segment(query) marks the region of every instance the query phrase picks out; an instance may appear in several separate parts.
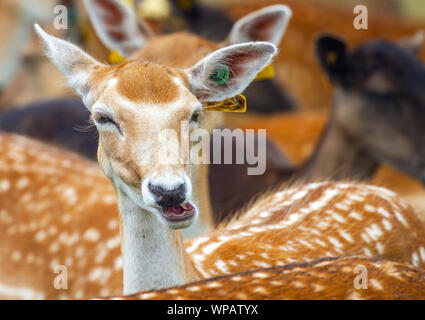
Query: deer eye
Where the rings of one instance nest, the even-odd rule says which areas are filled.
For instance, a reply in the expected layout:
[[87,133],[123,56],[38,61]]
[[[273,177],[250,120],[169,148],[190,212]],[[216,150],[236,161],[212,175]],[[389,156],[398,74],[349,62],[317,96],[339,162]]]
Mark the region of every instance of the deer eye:
[[112,117],[106,114],[102,113],[94,113],[92,117],[95,124],[103,126],[112,125],[116,127],[120,132],[121,134],[121,131],[118,125],[113,119]]
[[195,125],[199,123],[200,112],[199,111],[195,111],[192,115],[191,120],[190,118],[190,123]]
[[96,114],[94,117],[94,121],[99,124],[114,123],[112,119],[108,116],[104,114]]

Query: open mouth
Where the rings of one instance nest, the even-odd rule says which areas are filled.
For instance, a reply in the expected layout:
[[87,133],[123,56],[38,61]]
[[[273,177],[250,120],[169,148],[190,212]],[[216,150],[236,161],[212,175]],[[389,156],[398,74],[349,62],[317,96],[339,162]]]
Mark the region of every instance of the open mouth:
[[162,214],[165,218],[167,220],[171,222],[180,222],[185,221],[190,219],[195,215],[196,211],[195,207],[189,202],[185,202],[187,203],[181,205],[169,208],[164,208],[161,210]]

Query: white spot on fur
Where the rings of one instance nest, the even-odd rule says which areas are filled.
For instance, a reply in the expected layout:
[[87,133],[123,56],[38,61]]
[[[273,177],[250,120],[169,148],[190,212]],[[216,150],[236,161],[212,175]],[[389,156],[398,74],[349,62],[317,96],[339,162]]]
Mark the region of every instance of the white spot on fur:
[[40,230],[40,231],[36,233],[35,238],[35,239],[37,242],[41,242],[45,240],[47,235],[46,236],[46,232],[44,230]]
[[419,266],[419,257],[417,253],[413,253],[412,258],[412,264],[417,267]]
[[299,200],[303,198],[307,195],[308,191],[306,190],[302,190],[296,193],[292,196],[292,200]]
[[365,204],[367,205],[364,205],[364,210],[369,211],[367,212],[371,212],[373,213],[377,211],[376,207],[373,206],[369,204]]
[[0,181],[0,191],[3,192],[7,192],[10,188],[10,184],[9,180],[4,179]]
[[348,211],[350,208],[346,205],[340,202],[338,203],[337,203],[334,205],[335,207],[336,208],[343,211]]
[[[213,282],[209,282],[206,286],[206,287],[211,288],[217,288],[222,286],[221,283],[215,281]],[[231,280],[236,281],[240,281],[235,279],[237,278],[237,277],[232,277]]]
[[394,212],[397,219],[406,227],[408,227],[408,225],[406,221],[402,215],[403,214],[401,214],[397,211]]
[[343,245],[338,239],[331,237],[328,238],[328,239],[332,244],[338,248],[344,247],[343,246]]
[[388,220],[384,219],[382,220],[382,224],[383,224],[385,229],[387,230],[391,230],[392,229],[392,225],[391,224]]
[[43,292],[40,292],[28,287],[18,287],[12,286],[5,284],[0,284],[0,296],[8,297],[12,299],[35,300],[40,300],[45,299],[45,296]]
[[268,274],[261,272],[257,272],[252,275],[256,278],[268,278],[269,276]]
[[229,270],[226,263],[222,260],[217,260],[214,265],[216,266],[218,270],[219,270],[225,274],[229,272]]
[[386,218],[390,218],[391,216],[389,212],[385,209],[383,207],[379,207],[377,211],[380,214]]
[[20,261],[22,259],[22,255],[20,251],[14,251],[11,256],[11,259],[14,261]]
[[383,244],[379,242],[376,243],[376,248],[378,252],[380,255],[384,254],[384,250],[385,248]]
[[86,230],[83,236],[84,240],[92,242],[98,241],[100,237],[100,233],[97,229],[93,228],[90,228]]
[[21,178],[17,181],[16,186],[19,189],[23,189],[29,185],[29,179],[27,177],[23,177]]
[[271,267],[271,265],[265,262],[261,261],[253,261],[252,263],[256,266],[263,268],[267,268]]
[[112,230],[113,230],[117,229],[118,225],[118,221],[115,219],[111,219],[108,224],[108,228]]
[[220,246],[222,244],[219,242],[214,242],[209,244],[204,247],[203,247],[202,251],[205,255],[209,255],[210,254]]
[[154,292],[150,292],[152,293],[145,293],[140,295],[140,298],[143,299],[151,299],[155,297],[156,297],[157,294]]
[[425,262],[425,249],[422,245],[420,248],[420,255],[423,262]]
[[350,234],[349,234],[345,231],[341,229],[337,231],[339,232],[339,233],[347,242],[354,243],[354,239],[352,238]]
[[121,270],[123,266],[123,261],[121,256],[120,256],[116,258],[114,262],[114,269],[117,270]]
[[376,241],[377,240],[383,235],[383,233],[379,226],[377,224],[373,224],[369,227],[364,229],[369,236],[371,238]]
[[359,292],[355,291],[354,291],[346,297],[348,298],[346,299],[351,300],[364,300],[364,297],[363,299]]
[[351,211],[353,212],[350,212],[349,216],[352,217],[352,218],[357,220],[360,221],[363,219],[361,215],[357,212],[355,211]]
[[263,287],[256,287],[253,291],[257,293],[266,294],[269,292]]
[[377,290],[383,290],[383,287],[381,283],[376,279],[371,279],[369,280],[371,285],[371,286],[375,288]]
[[371,252],[368,248],[364,248],[363,251],[365,255],[370,257],[371,255],[372,257],[372,253]]

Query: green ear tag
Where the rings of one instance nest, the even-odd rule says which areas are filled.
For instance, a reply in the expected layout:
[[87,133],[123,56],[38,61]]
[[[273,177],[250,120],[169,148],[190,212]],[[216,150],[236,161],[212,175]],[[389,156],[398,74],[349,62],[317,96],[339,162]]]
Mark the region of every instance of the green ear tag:
[[230,76],[230,70],[228,66],[223,64],[219,66],[219,68],[215,70],[213,74],[211,75],[211,79],[215,82],[220,85],[227,84],[229,80]]

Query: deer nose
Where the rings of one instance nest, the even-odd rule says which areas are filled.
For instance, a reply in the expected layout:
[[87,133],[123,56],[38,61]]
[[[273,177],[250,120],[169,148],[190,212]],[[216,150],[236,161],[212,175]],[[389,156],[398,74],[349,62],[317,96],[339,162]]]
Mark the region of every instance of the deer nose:
[[160,186],[149,183],[149,190],[153,195],[156,203],[160,206],[164,208],[168,208],[175,207],[181,205],[185,201],[186,197],[186,186],[184,182],[176,188],[169,190],[164,189]]

